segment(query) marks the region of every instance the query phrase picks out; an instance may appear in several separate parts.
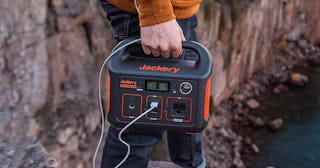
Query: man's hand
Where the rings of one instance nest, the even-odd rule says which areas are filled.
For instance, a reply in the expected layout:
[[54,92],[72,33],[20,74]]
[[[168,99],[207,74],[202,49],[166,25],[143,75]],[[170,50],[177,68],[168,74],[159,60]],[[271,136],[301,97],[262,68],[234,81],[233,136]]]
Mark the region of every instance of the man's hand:
[[181,54],[182,50],[182,41],[186,41],[182,30],[175,19],[174,19],[167,22],[162,23],[151,26],[141,27],[141,39],[142,47],[146,55],[147,54],[148,55],[152,53],[155,57],[160,55],[165,58],[167,58],[171,56],[175,58],[179,56]]

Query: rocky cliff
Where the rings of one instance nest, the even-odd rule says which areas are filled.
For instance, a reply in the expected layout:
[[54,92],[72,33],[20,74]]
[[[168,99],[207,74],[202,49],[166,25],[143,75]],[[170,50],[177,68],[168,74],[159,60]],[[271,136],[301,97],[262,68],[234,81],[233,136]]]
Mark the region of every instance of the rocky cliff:
[[254,72],[267,66],[273,61],[275,56],[268,53],[275,43],[277,47],[284,47],[288,41],[298,41],[305,38],[308,42],[315,43],[319,43],[320,39],[320,34],[317,29],[320,25],[319,13],[317,9],[320,4],[320,2],[315,0],[308,1],[296,0],[260,0],[256,1],[250,0],[239,1],[233,0],[222,0],[220,1],[205,1],[199,16],[200,24],[198,31],[200,41],[209,48],[213,55],[215,68],[214,69],[214,95],[216,104],[230,96],[240,83],[244,82],[251,78]]
[[114,44],[110,31],[101,13],[97,12],[97,1],[59,0],[40,0],[12,1],[6,0],[0,2],[0,115],[0,165],[6,167],[89,167],[93,149],[97,142],[98,132],[97,128],[100,122],[99,117],[99,111],[97,107],[97,86],[98,70],[102,60]]
[[[90,161],[99,135],[99,110],[97,104],[97,87],[98,71],[103,60],[113,45],[110,29],[95,0],[2,0],[0,5],[0,165],[7,167],[90,167]],[[320,33],[318,29],[320,22],[319,12],[320,2],[316,0],[246,0],[242,1],[230,0],[206,0],[198,16],[199,20],[198,32],[200,41],[208,47],[212,53],[214,62],[214,72],[213,93],[216,104],[228,98],[239,85],[252,77],[255,71],[277,63],[275,56],[269,53],[271,47],[284,47],[288,41],[298,41],[304,38],[307,42],[318,43],[320,39]],[[204,146],[210,145],[217,151],[226,151],[220,153],[217,161],[209,166],[229,167],[237,162],[241,162],[241,157],[218,143],[226,143],[222,138],[215,143],[205,142]],[[229,130],[220,129],[217,134],[222,135],[230,134]],[[208,157],[212,156],[207,152]]]

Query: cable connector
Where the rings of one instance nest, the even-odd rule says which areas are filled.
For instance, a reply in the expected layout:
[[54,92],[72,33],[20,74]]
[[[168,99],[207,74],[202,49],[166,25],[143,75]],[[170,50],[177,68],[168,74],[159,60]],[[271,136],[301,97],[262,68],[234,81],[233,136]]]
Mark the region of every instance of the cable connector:
[[153,108],[157,108],[158,106],[158,102],[151,102],[150,107]]

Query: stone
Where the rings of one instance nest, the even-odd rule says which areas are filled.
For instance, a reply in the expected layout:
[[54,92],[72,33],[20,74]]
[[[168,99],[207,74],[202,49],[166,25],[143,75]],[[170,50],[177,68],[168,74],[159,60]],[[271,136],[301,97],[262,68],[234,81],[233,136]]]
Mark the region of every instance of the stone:
[[71,136],[72,135],[75,133],[75,129],[71,127],[66,128],[64,131],[60,132],[60,134],[58,134],[57,140],[60,144],[65,145]]
[[40,127],[38,123],[37,123],[35,119],[30,119],[29,130],[32,134],[36,136],[37,135],[39,135]]
[[58,167],[59,163],[58,162],[55,158],[51,157],[48,157],[45,162],[45,165],[50,168],[53,168]]
[[265,124],[264,120],[262,118],[258,117],[249,116],[249,119],[252,126],[258,128],[263,127]]
[[257,88],[255,88],[254,91],[255,96],[260,96],[260,92],[261,93],[259,89]]
[[259,152],[260,154],[260,150],[256,144],[252,144],[251,147],[254,153],[258,154]]
[[240,102],[239,101],[236,105],[237,108],[243,108],[243,104]]
[[275,94],[276,92],[276,94],[288,91],[290,89],[288,87],[282,84],[277,85],[273,90]]
[[258,109],[256,108],[260,107],[260,103],[255,99],[250,99],[246,102],[247,106],[251,109]]
[[84,168],[83,163],[82,165],[81,163],[77,165],[76,168]]
[[261,87],[260,86],[258,82],[253,80],[250,80],[249,83],[252,87],[257,88]]
[[6,150],[6,155],[9,157],[14,156],[12,155],[16,152],[12,149],[11,149],[7,151]]
[[253,86],[249,84],[245,84],[245,89],[249,91],[251,91]]
[[78,151],[79,143],[80,145],[79,139],[81,138],[77,137],[79,136],[73,135],[67,142],[65,146],[67,150],[73,152]]
[[92,133],[97,129],[99,124],[101,123],[100,114],[99,115],[100,111],[98,110],[94,110],[86,116],[85,121],[85,123],[86,129],[87,127],[90,132],[91,133]]
[[249,145],[253,144],[252,143],[251,139],[248,137],[247,136],[244,140],[244,144],[245,143]]
[[291,77],[291,84],[295,86],[304,86],[308,83],[309,79],[308,77],[300,73],[292,73],[290,77]]
[[244,94],[248,99],[256,97],[255,96],[255,95],[254,91],[250,90],[244,90],[243,92]]
[[237,94],[233,96],[233,98],[235,101],[239,101],[242,102],[246,100],[246,96],[243,94]]
[[305,24],[297,24],[299,25],[295,25],[287,35],[287,40],[292,41],[298,41],[303,33],[304,32],[306,31],[307,27],[307,25]]
[[52,5],[56,8],[62,7],[64,5],[64,1],[62,0],[53,0],[55,1],[51,1]]
[[279,131],[283,126],[283,119],[281,118],[277,118],[279,119],[275,119],[273,120],[268,122],[268,129],[271,131]]
[[298,44],[301,48],[306,49],[308,48],[308,42],[306,40],[302,39],[303,40],[298,40]]
[[217,131],[218,135],[223,137],[226,138],[230,136],[230,135],[227,131],[226,129],[222,128]]
[[215,128],[219,128],[224,127],[228,124],[229,120],[225,117],[221,116],[215,116],[214,118],[214,122],[213,120]]

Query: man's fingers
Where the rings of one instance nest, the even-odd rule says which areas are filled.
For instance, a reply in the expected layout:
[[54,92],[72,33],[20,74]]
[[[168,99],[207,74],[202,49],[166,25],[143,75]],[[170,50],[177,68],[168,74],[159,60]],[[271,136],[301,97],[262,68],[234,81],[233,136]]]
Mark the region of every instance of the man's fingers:
[[179,57],[181,52],[181,50],[179,51],[174,51],[170,53],[172,53],[172,57],[175,58]]
[[172,57],[177,58],[174,56],[178,54],[173,51],[171,51],[170,54]]
[[151,49],[152,55],[156,57],[160,56],[160,50],[158,49]]
[[151,53],[151,49],[149,47],[142,45],[143,50],[146,55],[150,55]]
[[170,47],[168,43],[164,41],[165,42],[161,42],[160,51],[161,49],[161,55],[163,58],[167,58],[170,57],[170,48],[168,47]]
[[182,51],[182,46],[181,42],[179,42],[177,43],[173,45],[172,44],[172,49],[171,54],[172,52],[172,57],[177,58],[180,54]]
[[180,53],[181,52],[173,51],[172,50],[171,55],[174,59],[175,58],[179,57]]
[[170,51],[168,50],[166,51],[161,51],[161,56],[164,58],[169,58],[170,56]]
[[160,48],[154,49],[156,47],[150,47],[143,45],[142,46],[144,53],[148,55],[152,54],[153,56],[158,57],[159,57],[161,53],[161,55],[163,58],[167,58],[171,56],[175,58],[179,57],[180,54],[181,56],[182,50],[182,44],[181,42],[177,42],[177,43],[171,45],[171,47],[169,50],[169,45],[166,45]]

